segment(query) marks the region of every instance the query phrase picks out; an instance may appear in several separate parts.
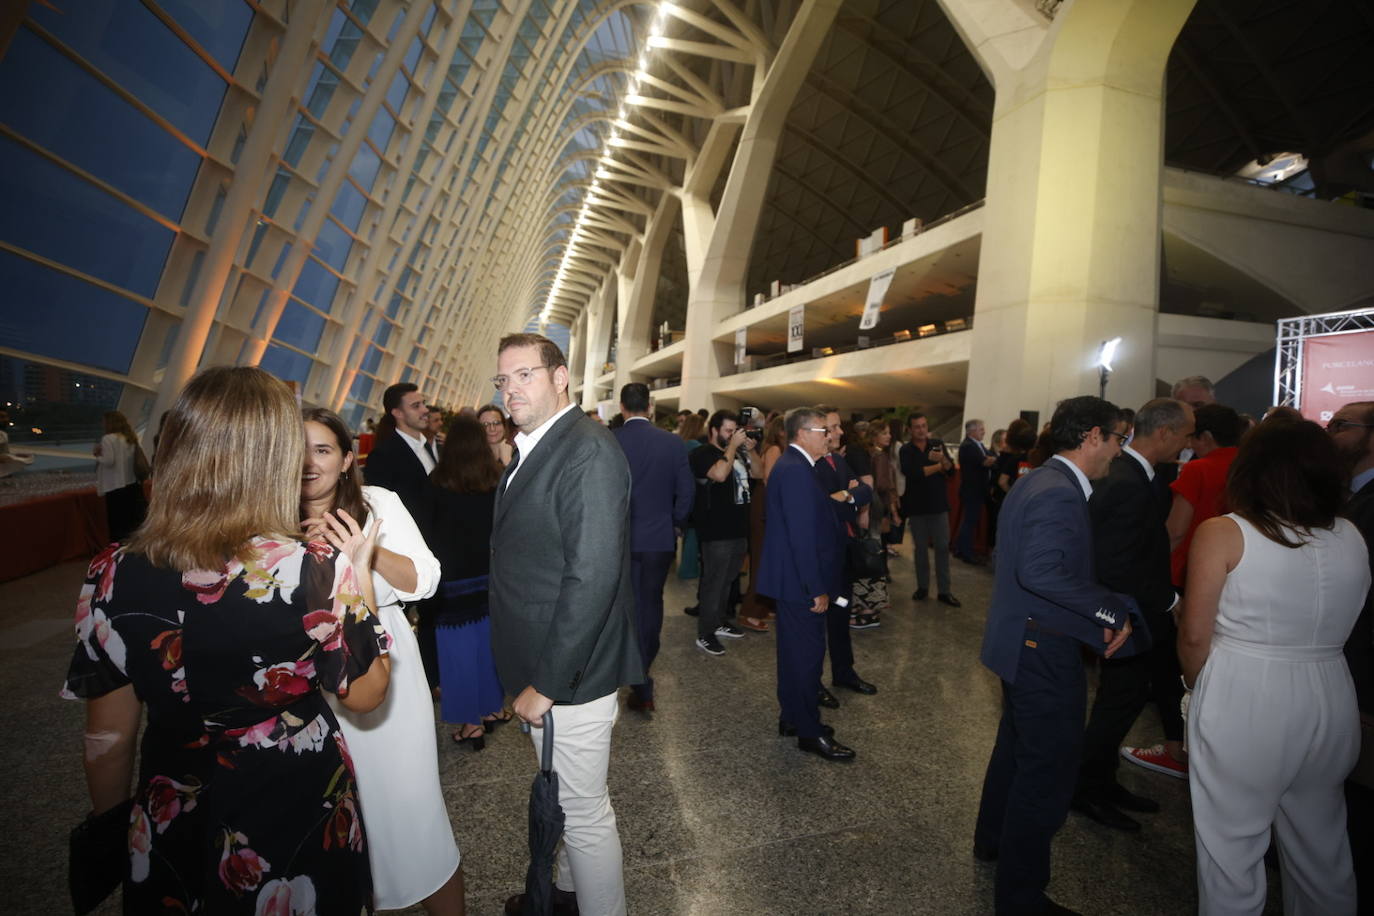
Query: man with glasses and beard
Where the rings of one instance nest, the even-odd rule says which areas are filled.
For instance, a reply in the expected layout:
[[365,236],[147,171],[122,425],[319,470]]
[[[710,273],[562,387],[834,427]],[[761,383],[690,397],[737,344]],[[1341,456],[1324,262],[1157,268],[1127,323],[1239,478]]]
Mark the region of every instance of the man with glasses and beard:
[[[531,739],[538,754],[543,714],[552,712],[554,727],[553,763],[566,820],[555,894],[556,908],[602,914],[626,913],[621,844],[607,788],[611,735],[618,714],[617,689],[644,681],[633,618],[634,599],[630,559],[630,472],[624,453],[611,433],[570,403],[567,362],[557,345],[539,334],[514,334],[499,343],[498,374],[492,380],[517,428],[515,452],[497,488],[491,543],[493,548],[489,586],[492,646],[499,676],[517,715],[532,726]],[[523,894],[507,900],[506,912],[520,913]]]

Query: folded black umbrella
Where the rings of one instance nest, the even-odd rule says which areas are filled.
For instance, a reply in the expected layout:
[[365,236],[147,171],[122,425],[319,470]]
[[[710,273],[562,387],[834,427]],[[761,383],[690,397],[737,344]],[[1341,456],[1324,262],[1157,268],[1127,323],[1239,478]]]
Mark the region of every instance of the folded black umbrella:
[[553,718],[550,711],[543,715],[543,739],[540,769],[533,781],[529,803],[529,833],[530,863],[527,872],[522,913],[526,916],[550,916],[553,912],[553,871],[558,843],[564,831],[565,815],[559,802],[559,787],[557,775],[553,769]]

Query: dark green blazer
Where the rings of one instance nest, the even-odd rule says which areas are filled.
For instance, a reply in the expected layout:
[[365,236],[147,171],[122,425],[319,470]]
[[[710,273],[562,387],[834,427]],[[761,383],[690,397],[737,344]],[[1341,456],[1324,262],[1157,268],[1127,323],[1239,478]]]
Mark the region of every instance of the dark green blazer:
[[555,421],[528,457],[522,456],[512,480],[509,467],[498,485],[494,513],[489,589],[492,646],[503,689],[513,697],[529,686],[560,703],[584,703],[645,679],[633,623],[634,602],[630,569],[630,473],[624,453],[609,431],[575,408]]

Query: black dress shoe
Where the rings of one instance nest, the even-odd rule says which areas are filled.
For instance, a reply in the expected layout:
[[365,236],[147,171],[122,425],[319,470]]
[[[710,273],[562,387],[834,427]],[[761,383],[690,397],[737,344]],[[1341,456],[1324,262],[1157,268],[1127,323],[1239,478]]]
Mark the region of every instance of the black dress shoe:
[[[797,733],[795,726],[779,718],[778,727],[779,736],[786,737],[794,737]],[[834,728],[830,725],[823,723],[821,725],[822,733],[827,737],[833,737],[834,733]]]
[[1107,797],[1111,804],[1122,810],[1140,813],[1159,813],[1161,804],[1154,800],[1131,792],[1118,784],[1113,784],[1108,792]]
[[1138,832],[1141,828],[1140,823],[1122,812],[1110,803],[1095,799],[1081,797],[1074,799],[1070,809],[1083,815],[1095,822],[1107,827],[1128,832]]
[[840,704],[837,698],[825,687],[821,686],[818,692],[818,705],[831,709],[840,709]]
[[699,616],[700,611],[698,606],[684,607],[684,614],[695,617]]
[[627,708],[647,713],[652,713],[655,709],[655,704],[653,699],[642,699],[633,693],[627,697],[626,702]]
[[855,675],[852,681],[837,681],[833,682],[834,686],[845,688],[864,695],[872,695],[877,693],[877,688],[872,684]]
[[912,600],[922,601],[927,599],[928,595],[928,590],[924,588],[918,588],[911,596]]
[[855,751],[837,742],[832,735],[824,735],[819,737],[811,738],[798,737],[797,742],[798,749],[815,754],[826,760],[834,762],[850,762],[856,757]]
[[942,593],[937,596],[937,600],[941,603],[957,608],[962,606],[960,601],[956,597],[949,593]]
[[[553,889],[553,910],[554,916],[578,916],[579,911],[575,892],[564,891],[556,886]],[[521,893],[511,896],[506,900],[503,911],[506,916],[521,916],[524,909],[525,894]]]
[[1045,897],[1045,902],[1043,907],[1040,912],[1041,916],[1081,916],[1081,914],[1057,903]]
[[973,848],[973,854],[976,859],[981,862],[996,862],[999,856],[999,850],[995,847],[980,844],[975,842]]

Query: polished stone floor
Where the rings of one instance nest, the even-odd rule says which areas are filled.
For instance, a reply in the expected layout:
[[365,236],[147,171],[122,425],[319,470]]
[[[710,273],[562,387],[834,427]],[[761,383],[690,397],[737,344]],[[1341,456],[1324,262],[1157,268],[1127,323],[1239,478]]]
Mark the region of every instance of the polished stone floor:
[[[726,643],[727,655],[711,658],[693,647],[694,621],[681,613],[695,587],[670,575],[662,652],[655,667],[659,709],[651,719],[625,710],[615,733],[610,782],[624,846],[629,909],[636,914],[977,914],[991,912],[992,868],[975,862],[969,850],[981,783],[999,712],[998,682],[976,660],[992,575],[955,562],[953,587],[964,608],[908,600],[914,585],[908,544],[893,565],[893,606],[880,629],[854,633],[858,671],[881,689],[874,698],[841,693],[842,708],[825,716],[859,755],[852,766],[829,764],[777,737],[773,636],[752,634]],[[0,807],[6,820],[0,868],[5,914],[70,913],[65,894],[67,832],[88,810],[80,761],[82,706],[56,697],[71,652],[70,619],[84,564],[70,563],[0,586],[0,686],[8,700],[0,710]],[[1055,842],[1052,897],[1087,914],[1183,914],[1195,911],[1193,845],[1186,783],[1125,766],[1122,782],[1164,805],[1137,836],[1111,831],[1073,814]],[[505,896],[521,888],[525,864],[525,799],[536,762],[527,738],[507,726],[478,754],[441,739],[441,771],[452,823],[462,851],[471,914],[497,914]],[[1132,734],[1132,743],[1153,743],[1159,733],[1150,712]]]

